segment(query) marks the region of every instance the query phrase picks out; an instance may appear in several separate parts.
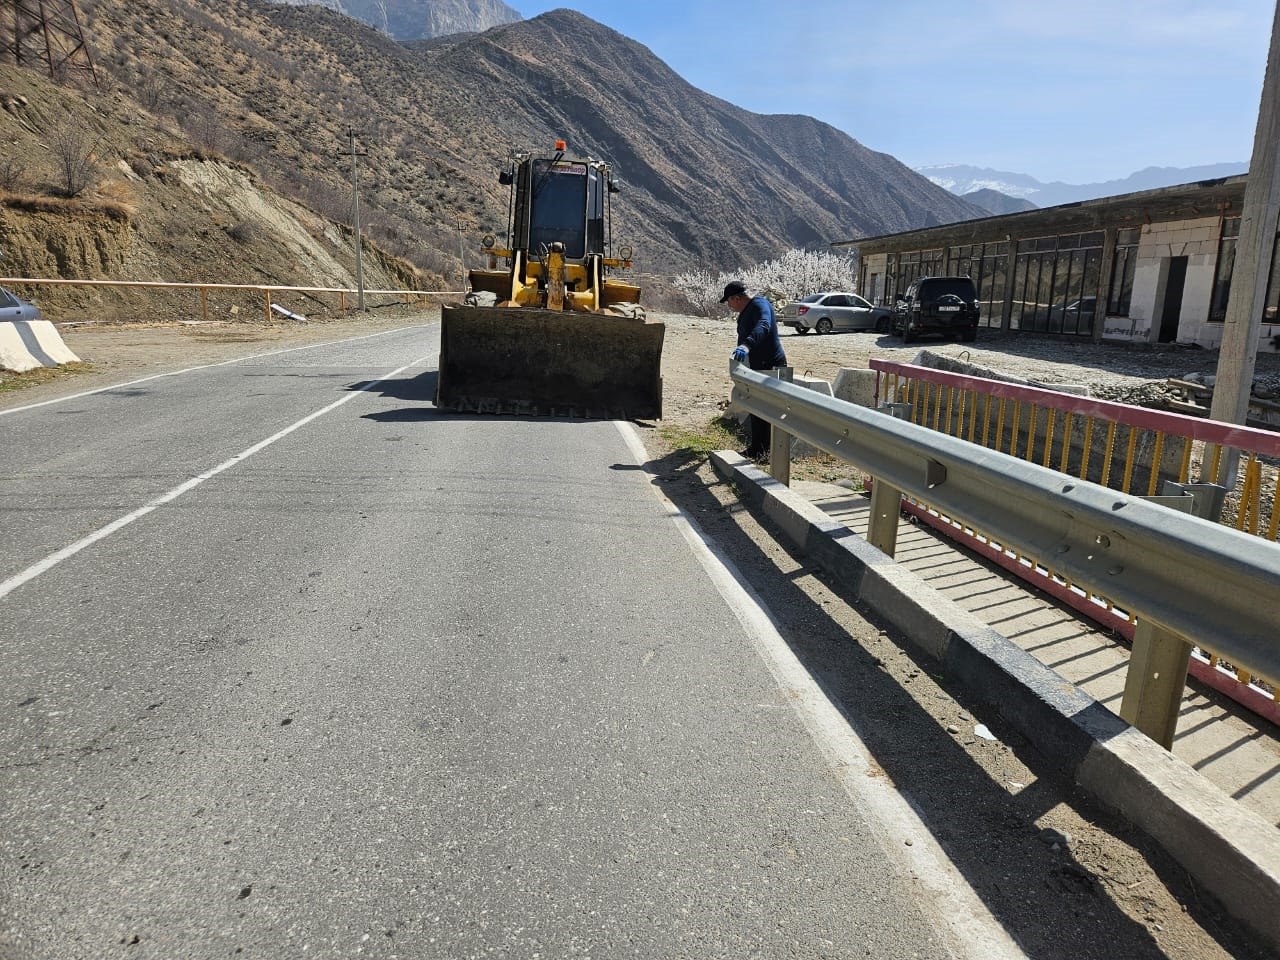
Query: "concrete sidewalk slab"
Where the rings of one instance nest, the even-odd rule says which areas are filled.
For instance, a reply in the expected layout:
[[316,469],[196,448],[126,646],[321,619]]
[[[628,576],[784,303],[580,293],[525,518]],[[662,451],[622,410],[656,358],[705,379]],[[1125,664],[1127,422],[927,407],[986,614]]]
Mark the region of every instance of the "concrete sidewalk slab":
[[[1005,718],[1084,789],[1155,839],[1234,915],[1280,952],[1280,834],[1273,820],[1239,802],[1182,759],[1167,752],[1129,726],[1086,690],[1015,642],[1009,632],[1044,650],[1090,632],[1062,610],[1028,607],[979,564],[971,569],[963,552],[931,536],[913,545],[926,572],[909,569],[899,537],[900,563],[870,546],[861,534],[734,453],[717,452],[711,458],[718,473],[734,482],[743,501],[775,522],[796,547],[804,551],[857,600],[865,602]],[[852,511],[863,498],[836,487],[823,491]],[[1059,666],[1087,663],[1094,652],[1082,649],[1057,658]],[[1086,667],[1098,678],[1124,674],[1109,662]],[[969,608],[945,594],[947,587],[965,589]],[[1034,640],[1035,628],[1058,632],[1042,646]]]

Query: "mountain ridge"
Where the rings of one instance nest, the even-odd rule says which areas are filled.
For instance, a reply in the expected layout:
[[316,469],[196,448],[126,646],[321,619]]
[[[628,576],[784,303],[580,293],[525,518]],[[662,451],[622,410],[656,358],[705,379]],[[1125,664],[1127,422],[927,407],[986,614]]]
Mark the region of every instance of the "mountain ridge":
[[1214,179],[1247,173],[1247,162],[1228,162],[1187,167],[1167,167],[1149,166],[1122,178],[1085,184],[1072,184],[1056,181],[1045,183],[1027,174],[961,164],[944,164],[915,167],[915,171],[957,195],[964,196],[980,189],[989,189],[1008,196],[1028,200],[1038,207],[1046,207],[1192,182]]
[[[265,183],[339,223],[350,219],[350,127],[356,130],[365,236],[437,277],[459,277],[459,236],[471,266],[479,262],[478,238],[506,231],[507,193],[496,177],[513,149],[549,149],[555,139],[614,163],[626,188],[615,204],[614,240],[635,246],[637,269],[658,278],[699,268],[724,272],[778,256],[788,249],[983,215],[982,211],[936,186],[895,160],[810,117],[757,115],[694,88],[645,47],[574,11],[559,10],[476,33],[404,44],[326,7],[268,4],[247,0],[97,0],[85,5],[87,29],[110,90],[85,94],[88,113],[114,125],[107,164],[155,152],[157,125],[205,154],[221,154],[257,170]],[[12,118],[0,111],[0,135]]]
[[523,19],[519,12],[500,0],[269,0],[274,3],[296,6],[322,6],[367,24],[395,39],[403,41],[430,39],[461,33],[472,33]]

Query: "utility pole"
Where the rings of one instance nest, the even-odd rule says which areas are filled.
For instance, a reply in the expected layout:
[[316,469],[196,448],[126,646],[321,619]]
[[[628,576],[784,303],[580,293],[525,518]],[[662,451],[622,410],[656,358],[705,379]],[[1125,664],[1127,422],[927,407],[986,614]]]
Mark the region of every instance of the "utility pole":
[[[1212,419],[1243,425],[1247,416],[1257,352],[1277,234],[1280,224],[1280,3],[1277,3],[1254,143],[1243,204],[1242,215],[1210,415]],[[1234,487],[1240,453],[1230,449],[1223,458],[1216,481],[1229,489]]]
[[357,307],[360,312],[366,312],[365,294],[362,265],[362,243],[360,218],[358,157],[367,155],[367,151],[356,151],[356,131],[352,125],[348,128],[349,146],[349,155],[351,159],[353,200],[353,227],[355,268],[357,291]]
[[460,221],[456,221],[458,233],[460,258],[460,272],[461,276],[460,285],[461,290],[465,293],[466,289],[466,280],[465,253],[462,225]]

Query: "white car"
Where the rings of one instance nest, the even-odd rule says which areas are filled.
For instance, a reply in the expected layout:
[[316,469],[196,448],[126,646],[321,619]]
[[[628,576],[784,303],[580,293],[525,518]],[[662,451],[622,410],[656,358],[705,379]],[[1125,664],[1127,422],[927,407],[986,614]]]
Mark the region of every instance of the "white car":
[[42,319],[41,311],[33,304],[18,297],[6,288],[0,287],[0,322],[7,321],[36,321]]
[[820,334],[847,331],[874,331],[883,333],[890,331],[892,312],[888,307],[877,307],[856,294],[837,291],[812,294],[782,306],[779,320],[781,324],[794,328],[798,334],[807,334],[811,329]]

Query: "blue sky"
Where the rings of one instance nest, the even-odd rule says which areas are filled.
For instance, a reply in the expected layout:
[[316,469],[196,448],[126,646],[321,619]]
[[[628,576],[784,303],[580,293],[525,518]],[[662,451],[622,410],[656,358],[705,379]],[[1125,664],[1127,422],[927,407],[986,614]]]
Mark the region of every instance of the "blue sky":
[[1028,174],[1040,180],[1084,183],[1120,178],[1145,167],[1249,161],[1276,2],[1269,0],[824,0],[714,2],[710,0],[569,0],[558,2],[507,1],[527,18],[557,7],[571,7],[643,44],[696,87],[754,112],[809,114],[844,131],[870,148],[890,153],[910,166],[954,162]]

